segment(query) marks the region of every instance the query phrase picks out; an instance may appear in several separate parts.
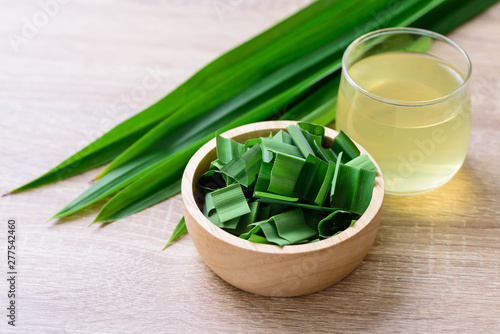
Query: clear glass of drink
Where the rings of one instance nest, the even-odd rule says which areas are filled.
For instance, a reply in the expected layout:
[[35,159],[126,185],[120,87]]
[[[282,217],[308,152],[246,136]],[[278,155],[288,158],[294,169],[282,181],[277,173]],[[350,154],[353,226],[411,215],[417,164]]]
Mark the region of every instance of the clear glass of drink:
[[445,36],[426,30],[411,28],[389,28],[375,31],[362,36],[353,42],[344,53],[342,65],[342,77],[338,95],[336,128],[343,131],[365,148],[375,159],[381,168],[385,181],[386,193],[401,195],[417,194],[431,190],[447,182],[459,170],[466,156],[470,134],[471,112],[471,103],[469,83],[471,74],[471,62],[464,50]]

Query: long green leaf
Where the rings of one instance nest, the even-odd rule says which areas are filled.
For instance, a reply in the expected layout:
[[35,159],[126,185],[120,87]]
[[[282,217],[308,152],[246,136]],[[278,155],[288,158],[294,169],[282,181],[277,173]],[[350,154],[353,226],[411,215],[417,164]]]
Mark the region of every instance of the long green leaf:
[[[201,129],[194,125],[186,129],[175,135],[171,135],[173,142],[159,150],[140,157],[114,170],[95,183],[94,185],[56,214],[53,218],[60,218],[76,212],[98,201],[123,188],[153,170],[159,165],[164,165],[163,159],[180,162],[178,164],[186,164],[189,157],[188,151],[192,155],[196,149],[212,138],[215,131],[223,132],[233,127],[253,122],[267,119],[276,113],[273,111],[283,106],[299,93],[305,90],[317,81],[317,76],[315,73],[312,77],[298,84],[266,101],[255,108],[248,111],[235,120],[219,128],[215,129],[209,127]],[[156,179],[164,179],[169,175],[159,174]],[[198,127],[202,125],[203,119],[197,122]],[[216,122],[211,125],[217,127],[221,125]],[[234,116],[240,115],[236,112]],[[175,160],[170,158],[175,156]],[[204,137],[198,138],[204,134]],[[196,131],[196,135],[192,134]]]
[[[174,132],[182,133],[179,127],[199,117],[204,116],[211,108],[220,109],[219,104],[224,101],[225,110],[237,108],[260,96],[261,101],[263,95],[269,97],[274,88],[281,92],[280,84],[287,85],[298,78],[310,76],[310,73],[322,73],[316,80],[321,79],[339,69],[341,54],[350,42],[354,38],[365,32],[361,29],[355,30],[351,29],[339,20],[326,20],[311,28],[311,30],[304,33],[309,39],[301,42],[301,35],[295,36],[291,43],[295,49],[300,45],[299,50],[295,50],[294,60],[286,63],[267,76],[264,76],[258,81],[235,97],[233,93],[227,95],[227,91],[233,92],[233,85],[226,82],[226,91],[209,94],[205,92],[181,108],[170,117],[166,119],[117,158],[100,175],[104,174],[165,142],[165,135]],[[353,28],[371,17],[366,8],[361,8],[356,5],[356,1],[343,1],[342,5],[338,2],[334,2],[338,8],[347,3],[348,11],[335,14],[351,24]],[[279,43],[266,54],[266,60],[274,66],[282,63],[283,59],[287,59],[290,50],[283,49],[284,43]],[[398,7],[394,12],[395,22],[399,16],[406,18],[407,14],[401,15],[416,5],[412,0],[406,3]],[[388,2],[384,1],[367,1],[365,5],[370,6],[372,10],[379,10],[384,9]],[[252,64],[252,72],[258,70],[265,62],[260,58],[254,60]],[[302,53],[302,45],[308,46],[313,45],[317,46],[308,53]],[[224,110],[217,110],[218,114],[224,114]],[[320,20],[324,12],[315,19]],[[311,31],[317,31],[313,36]],[[328,33],[324,29],[331,29]],[[241,76],[235,79],[241,80]],[[259,49],[257,53],[263,52]],[[242,66],[237,70],[241,71]],[[319,26],[323,28],[318,30]]]
[[[170,148],[170,153],[175,153],[175,150],[180,150],[183,146],[188,145],[193,141],[201,137],[208,132],[212,132],[214,129],[204,125],[204,131],[200,131],[198,127],[190,125],[186,125],[188,129],[181,128],[169,136],[170,142],[170,147],[165,149],[165,154],[169,153]],[[330,67],[325,70],[320,70],[320,74],[315,74],[308,80],[309,84],[300,83],[297,88],[293,87],[286,92],[289,92],[283,96],[294,96],[291,94],[297,94],[296,88],[304,90],[310,85],[315,83],[323,77],[322,73],[329,73],[333,70]],[[106,196],[131,182],[130,180],[122,182],[126,184],[117,185],[106,192]],[[77,201],[80,205],[80,209],[92,203],[90,202],[86,202]],[[105,196],[101,195],[91,200],[94,202]],[[218,121],[213,121],[212,126],[218,126]],[[174,123],[163,122],[170,126],[174,126]],[[178,119],[186,119],[180,113]],[[75,211],[66,211],[65,215],[69,212],[77,212]],[[62,215],[56,215],[57,218]],[[160,127],[161,131],[165,130]],[[262,106],[266,106],[265,102]],[[74,208],[74,210],[78,210],[78,208]],[[158,136],[156,134],[152,137]],[[286,101],[288,101],[289,97]]]
[[[247,42],[219,57],[161,100],[133,117],[123,122],[95,141],[54,168],[40,177],[12,191],[19,192],[69,177],[103,164],[114,158],[159,122],[185,104],[198,96],[203,95],[210,91],[222,101],[231,95],[221,94],[230,91],[239,92],[273,72],[283,64],[299,58],[323,43],[321,36],[317,36],[317,30],[322,28],[324,23],[328,22],[347,6],[352,4],[343,3],[333,4],[328,1],[320,1],[309,6]],[[248,70],[242,63],[261,64],[260,70],[247,71],[251,74],[241,81],[241,74]],[[302,40],[306,43],[298,43],[303,46],[295,52],[290,52],[289,43]],[[268,56],[269,63],[262,62],[262,55]],[[269,58],[269,48],[275,58]],[[275,43],[282,47],[276,47]],[[231,90],[226,89],[231,86]]]
[[[138,130],[123,138],[119,139],[115,136],[114,129],[96,141],[84,148],[41,176],[15,189],[10,191],[10,193],[15,193],[27,190],[47,184],[59,181],[86,171],[111,161],[150,129],[146,127],[144,129]],[[121,129],[125,128],[127,124],[123,123]],[[124,134],[125,130],[120,130],[119,133]],[[133,119],[128,120],[132,121]]]
[[106,197],[123,188],[125,182],[132,182],[138,179],[141,175],[136,171],[141,168],[141,166],[146,165],[158,159],[159,153],[152,155],[143,157],[130,164],[125,165],[109,174],[93,184],[92,186],[54,215],[51,219],[64,217],[74,213]]
[[[185,166],[190,157],[196,150],[198,145],[194,144],[188,149],[180,152],[172,157],[165,159],[148,171],[138,175],[138,180],[120,192],[107,202],[96,217],[95,222],[108,222],[123,218],[134,213],[138,212],[171,196],[180,191],[180,185],[179,181]],[[94,202],[101,198],[96,194],[96,197],[87,201]],[[165,193],[164,189],[171,189],[172,193]],[[124,182],[121,186],[125,186],[129,182]],[[111,173],[102,178],[106,178]],[[158,200],[155,203],[154,199]]]
[[[334,100],[337,92],[336,86],[338,85],[338,76],[332,79],[329,83],[335,89],[331,89],[326,85],[320,87],[322,88],[313,91],[312,95],[309,95],[309,100],[304,100],[304,105],[298,105],[291,109],[290,112],[284,114],[281,118],[288,119],[300,119],[307,121],[315,120],[316,123],[324,125],[328,124],[334,119],[335,113],[334,106],[335,108],[335,101],[328,101],[331,96]],[[437,3],[426,6],[427,13],[422,16],[426,18],[430,21],[438,21],[439,16],[432,16],[433,12],[431,11]],[[313,105],[313,109],[307,113],[302,114],[294,112],[309,106],[311,101],[325,101],[317,107]],[[323,96],[323,100],[317,97],[319,96]],[[328,95],[328,92],[333,92],[332,95]],[[120,198],[118,195],[117,202]],[[324,111],[331,111],[332,112],[326,112]]]
[[337,97],[339,88],[340,76],[339,74],[335,73],[318,82],[304,98],[298,103],[292,106],[288,112],[280,117],[280,119],[299,120],[319,124],[327,125],[335,121]]
[[107,203],[100,211],[93,223],[100,222],[112,222],[129,216],[146,208],[163,201],[179,193],[181,186],[181,180],[180,180],[182,173],[172,174],[172,179],[176,180],[165,185],[161,191],[155,192],[143,198],[138,199],[130,198],[130,205],[117,209]]
[[414,27],[418,27],[434,31],[442,34],[446,34],[452,30],[475,16],[494,4],[498,2],[498,0],[484,0],[476,1],[478,0],[466,1],[455,0],[451,1],[445,1],[435,8],[429,13],[423,16],[410,25]]
[[[110,161],[159,122],[186,103],[194,98],[211,90],[219,91],[227,91],[226,81],[230,81],[231,76],[238,78],[245,69],[242,65],[244,61],[252,63],[253,59],[261,59],[262,54],[266,54],[267,48],[273,48],[277,58],[281,55],[273,44],[302,36],[306,41],[310,39],[311,27],[329,19],[344,6],[334,6],[330,3],[322,1],[309,6],[263,33],[216,59],[164,98],[142,112],[127,120],[117,126],[97,140],[69,158],[42,176],[12,191],[18,192],[49,183],[80,173]],[[240,91],[254,83],[267,74],[275,71],[267,65],[261,64],[268,67],[267,73],[265,67],[258,71],[251,71],[254,75],[239,82],[240,86],[230,85],[233,90]],[[288,58],[283,58],[282,61],[302,56],[300,51],[295,54],[287,50],[287,45],[283,45],[282,54],[285,50]],[[305,45],[302,54],[306,53],[317,45],[311,40],[310,45]],[[215,97],[221,95],[214,93]],[[277,67],[281,62],[277,62]]]

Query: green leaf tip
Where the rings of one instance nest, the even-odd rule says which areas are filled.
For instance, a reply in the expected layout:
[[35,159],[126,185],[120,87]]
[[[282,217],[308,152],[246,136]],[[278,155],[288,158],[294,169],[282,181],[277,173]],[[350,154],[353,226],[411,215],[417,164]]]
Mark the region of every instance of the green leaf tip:
[[165,246],[163,247],[162,251],[164,251],[168,246],[187,232],[187,228],[184,216],[183,216],[175,228],[167,242]]

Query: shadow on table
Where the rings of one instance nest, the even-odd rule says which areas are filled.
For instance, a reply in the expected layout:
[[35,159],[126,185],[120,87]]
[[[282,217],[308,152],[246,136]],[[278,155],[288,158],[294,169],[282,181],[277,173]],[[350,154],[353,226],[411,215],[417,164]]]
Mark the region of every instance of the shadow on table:
[[[497,181],[486,170],[467,159],[463,166],[451,180],[437,189],[423,194],[411,196],[385,196],[382,222],[394,222],[399,224],[403,221],[419,226],[423,226],[435,223],[439,226],[445,224],[451,225],[478,224],[477,217],[485,215],[497,205],[497,196],[500,191]],[[486,225],[488,222],[483,220]]]
[[[108,195],[108,197],[88,206],[80,211],[69,216],[57,219],[52,220],[48,222],[52,228],[69,223],[80,221],[84,220],[86,222],[90,225],[97,215],[99,211],[107,201],[113,197]],[[103,228],[107,226],[113,222],[109,222],[107,223],[99,223],[97,224],[99,228]]]

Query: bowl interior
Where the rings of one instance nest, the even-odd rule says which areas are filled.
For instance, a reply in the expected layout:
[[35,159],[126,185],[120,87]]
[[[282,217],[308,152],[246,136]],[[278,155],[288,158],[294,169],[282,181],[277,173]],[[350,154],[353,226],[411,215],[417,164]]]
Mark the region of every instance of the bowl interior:
[[[182,180],[182,193],[186,208],[197,222],[209,233],[233,245],[247,249],[270,253],[301,253],[329,247],[349,238],[359,232],[375,217],[382,205],[384,190],[383,178],[380,169],[372,157],[361,146],[356,143],[362,154],[367,154],[378,168],[372,199],[368,208],[355,224],[337,235],[317,242],[297,245],[288,245],[281,247],[274,245],[255,243],[235,236],[216,226],[205,217],[202,212],[204,198],[197,184],[199,177],[208,170],[212,161],[216,159],[216,149],[215,138],[203,146],[192,158],[188,164]],[[238,142],[243,143],[248,139],[267,136],[271,133],[275,134],[280,130],[286,130],[287,126],[298,123],[293,121],[271,121],[246,125],[230,130],[222,134],[225,138],[231,138]],[[323,146],[331,147],[334,138],[338,133],[332,129],[326,128]]]

